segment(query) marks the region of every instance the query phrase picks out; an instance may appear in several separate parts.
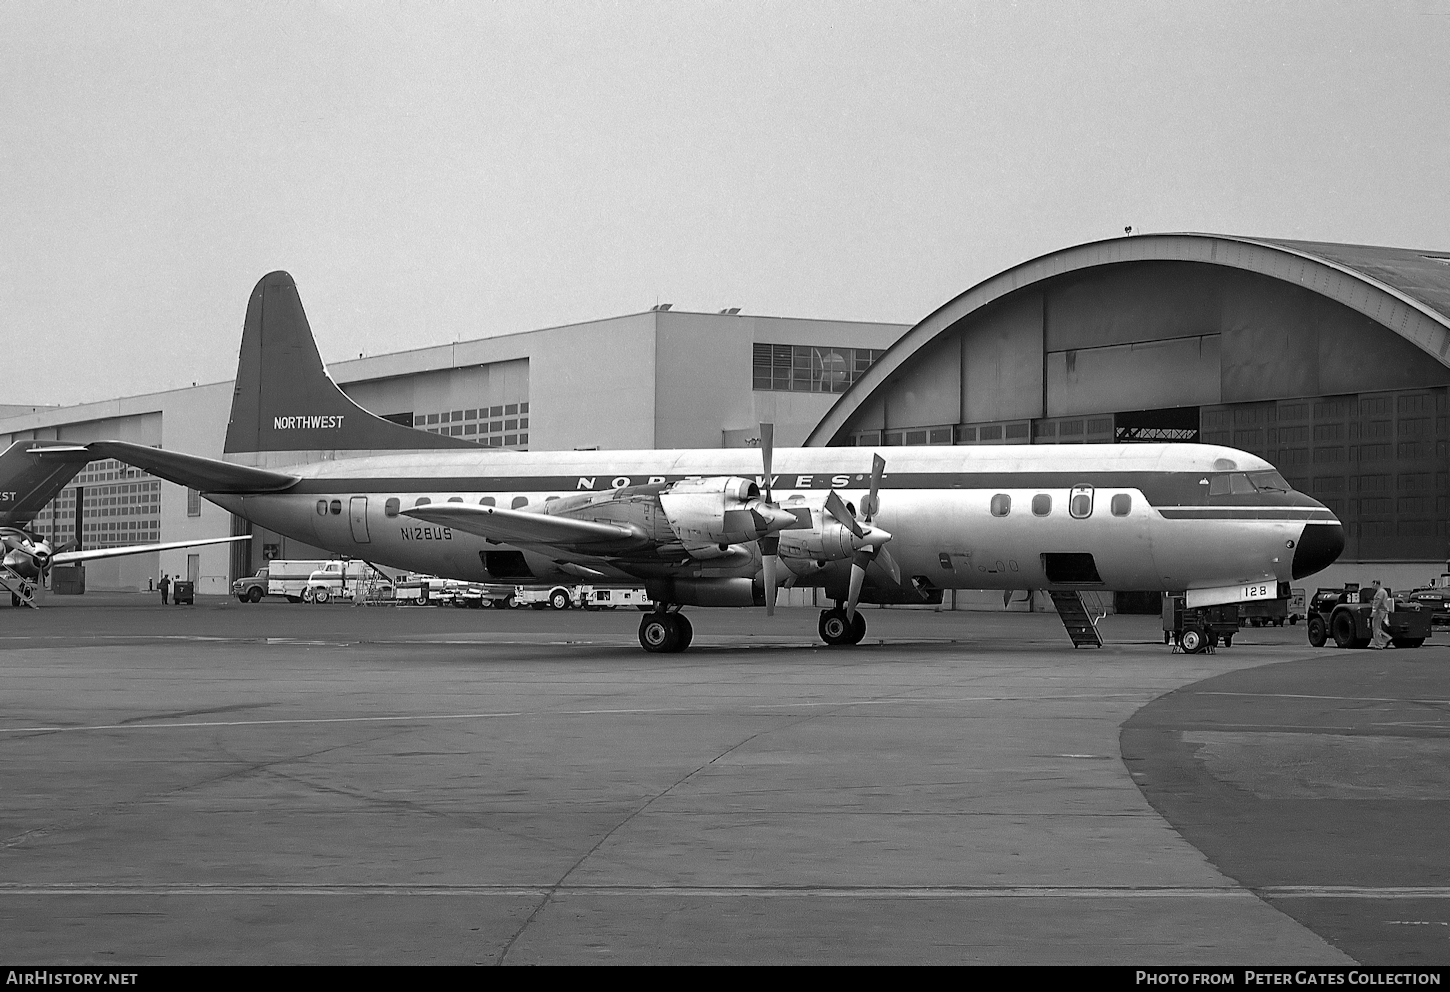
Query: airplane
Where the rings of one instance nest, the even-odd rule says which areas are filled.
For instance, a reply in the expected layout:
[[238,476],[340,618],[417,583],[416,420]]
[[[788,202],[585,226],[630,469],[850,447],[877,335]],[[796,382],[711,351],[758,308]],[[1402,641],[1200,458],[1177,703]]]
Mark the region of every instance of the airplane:
[[866,633],[859,603],[939,603],[946,589],[1157,590],[1186,593],[1190,607],[1276,597],[1281,584],[1327,567],[1344,549],[1344,527],[1328,508],[1289,486],[1271,464],[1252,454],[1215,445],[1167,444],[774,449],[771,425],[763,425],[758,449],[525,452],[487,450],[466,439],[405,428],[361,409],[334,384],[323,365],[292,276],[276,271],[260,279],[248,302],[223,461],[109,440],[86,447],[202,492],[208,500],[268,529],[343,556],[470,581],[625,583],[644,586],[656,606],[640,621],[639,642],[647,652],[682,652],[693,640],[682,606],[773,607],[779,585],[822,588],[835,605],[821,612],[817,631],[827,645],[855,645]]
[[0,585],[11,593],[11,605],[37,608],[34,592],[54,566],[154,551],[247,540],[247,536],[123,546],[91,550],[53,549],[50,543],[25,528],[38,511],[54,498],[94,456],[85,446],[47,441],[20,440],[12,443],[0,456]]

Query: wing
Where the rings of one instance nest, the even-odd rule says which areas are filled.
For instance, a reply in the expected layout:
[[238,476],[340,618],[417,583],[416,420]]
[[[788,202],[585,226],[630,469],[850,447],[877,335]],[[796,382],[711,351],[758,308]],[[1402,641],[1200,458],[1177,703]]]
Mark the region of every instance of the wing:
[[458,503],[454,504],[433,504],[401,511],[405,515],[479,536],[496,543],[539,545],[589,554],[616,554],[648,547],[650,542],[642,530],[625,525],[576,519],[560,515]]
[[163,543],[56,553],[50,559],[51,565],[62,565],[75,562],[126,556],[155,551],[252,540],[251,534],[231,537],[168,542]]

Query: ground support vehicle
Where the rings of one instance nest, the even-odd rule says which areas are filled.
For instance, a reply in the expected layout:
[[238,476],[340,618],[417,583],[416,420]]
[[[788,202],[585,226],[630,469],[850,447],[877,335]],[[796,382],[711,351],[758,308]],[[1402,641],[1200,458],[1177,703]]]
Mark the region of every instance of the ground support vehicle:
[[362,602],[371,599],[391,598],[392,580],[369,563],[361,560],[332,561],[311,573],[301,595],[304,602],[323,604],[336,601]]
[[514,598],[516,605],[522,606],[526,605],[534,609],[540,610],[551,607],[557,610],[563,610],[581,605],[579,587],[557,585],[553,586],[517,586]]
[[605,587],[585,585],[578,588],[578,601],[584,610],[613,609],[623,606],[631,606],[643,610],[650,610],[653,605],[644,588]]
[[1286,622],[1291,622],[1288,604],[1288,597],[1274,599],[1251,601],[1240,604],[1239,617],[1241,625],[1254,627],[1277,626],[1284,626]]
[[447,580],[435,576],[410,573],[394,584],[393,598],[401,603],[423,605],[440,602],[445,592]]
[[172,592],[172,605],[194,605],[195,583],[187,580],[178,580],[173,583]]
[[[341,560],[300,560],[274,559],[267,564],[268,581],[266,595],[284,596],[289,602],[298,603],[304,601],[304,593],[314,572],[324,569],[333,564],[341,566]],[[310,594],[305,598],[310,602]]]
[[1175,651],[1193,654],[1214,650],[1220,642],[1225,646],[1231,646],[1233,637],[1240,627],[1240,604],[1236,603],[1188,608],[1183,596],[1164,595],[1162,618],[1165,644],[1172,644]]
[[[1321,648],[1331,637],[1339,648],[1367,648],[1373,636],[1371,625],[1373,589],[1347,585],[1344,590],[1320,589],[1311,602],[1307,631],[1309,644]],[[1398,648],[1419,648],[1430,635],[1432,610],[1410,599],[1391,599],[1391,609],[1385,625],[1391,644]]]

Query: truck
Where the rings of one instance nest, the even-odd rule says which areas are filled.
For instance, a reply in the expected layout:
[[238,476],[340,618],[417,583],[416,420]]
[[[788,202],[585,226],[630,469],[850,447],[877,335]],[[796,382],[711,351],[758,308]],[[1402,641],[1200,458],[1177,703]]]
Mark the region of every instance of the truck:
[[563,585],[548,586],[518,586],[515,591],[514,602],[516,606],[528,606],[534,609],[552,608],[558,610],[577,608],[588,610],[610,609],[623,605],[649,609],[652,605],[644,589],[618,586],[586,585],[571,586]]
[[[1374,636],[1371,628],[1373,588],[1362,588],[1352,583],[1342,588],[1320,588],[1310,601],[1307,629],[1309,644],[1322,648],[1331,637],[1338,648],[1365,648]],[[1391,593],[1391,608],[1385,625],[1391,642],[1397,648],[1419,648],[1430,635],[1433,609],[1426,605],[1402,598],[1394,598]]]
[[392,598],[393,583],[391,578],[371,564],[360,560],[339,560],[330,562],[310,573],[301,595],[302,601],[320,604],[345,599],[357,602],[371,593],[375,599]]
[[[318,559],[302,560],[272,559],[264,570],[268,575],[265,595],[283,596],[290,602],[295,603],[304,602],[304,593],[314,572],[325,568],[332,563],[341,566],[341,560]],[[249,591],[248,602],[257,602],[260,598],[251,600]]]
[[515,590],[514,601],[517,606],[527,606],[539,610],[551,607],[556,610],[566,610],[581,604],[577,586],[557,585],[553,586],[517,586]]
[[409,573],[394,583],[393,598],[401,603],[412,603],[420,605],[435,604],[444,600],[449,581],[436,576],[417,573]]
[[270,576],[269,567],[263,567],[253,575],[240,578],[232,582],[232,592],[242,603],[259,603],[264,596],[269,594],[269,582]]

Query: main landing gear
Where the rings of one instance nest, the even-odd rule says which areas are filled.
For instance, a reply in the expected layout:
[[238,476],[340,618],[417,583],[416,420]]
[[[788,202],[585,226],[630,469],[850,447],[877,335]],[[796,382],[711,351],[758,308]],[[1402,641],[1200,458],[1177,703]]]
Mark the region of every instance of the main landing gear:
[[832,646],[856,645],[864,638],[866,631],[866,622],[864,616],[858,610],[852,619],[848,619],[845,609],[839,606],[821,612],[818,623],[818,633],[825,644]]
[[639,643],[649,653],[673,653],[683,651],[690,645],[693,635],[692,625],[684,615],[678,612],[651,612],[642,618],[638,634]]

